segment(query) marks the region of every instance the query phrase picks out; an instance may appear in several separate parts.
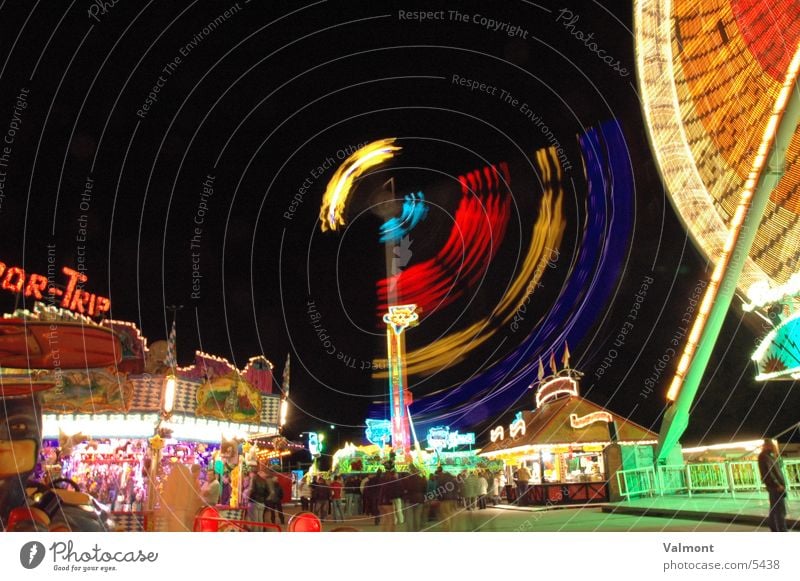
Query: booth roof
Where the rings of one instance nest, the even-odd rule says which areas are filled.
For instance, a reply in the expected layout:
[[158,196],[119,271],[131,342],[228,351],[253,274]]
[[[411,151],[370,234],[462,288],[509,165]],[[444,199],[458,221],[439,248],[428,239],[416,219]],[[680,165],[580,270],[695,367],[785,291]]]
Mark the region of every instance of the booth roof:
[[519,447],[533,445],[550,445],[554,446],[595,442],[607,442],[611,440],[609,425],[602,421],[592,423],[582,428],[572,428],[569,415],[574,414],[579,418],[595,412],[608,412],[616,423],[617,442],[633,442],[658,440],[657,434],[610,411],[579,396],[570,396],[551,401],[532,411],[522,411],[522,417],[526,426],[525,433],[511,439],[507,433],[504,439],[488,443],[482,450],[480,455],[504,450],[509,451]]

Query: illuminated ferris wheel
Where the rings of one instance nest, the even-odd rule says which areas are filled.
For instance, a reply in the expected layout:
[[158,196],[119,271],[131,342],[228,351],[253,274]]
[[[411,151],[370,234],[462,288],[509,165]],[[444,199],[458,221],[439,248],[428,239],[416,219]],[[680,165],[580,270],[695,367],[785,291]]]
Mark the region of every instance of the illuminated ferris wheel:
[[[800,267],[800,89],[796,83],[800,66],[800,0],[787,0],[777,3],[766,0],[637,0],[635,7],[637,65],[643,111],[652,147],[672,204],[699,249],[715,267],[666,397],[671,404],[662,423],[658,455],[659,462],[664,463],[688,424],[689,410],[736,288],[746,293],[753,288],[789,296],[787,284]],[[780,356],[796,360],[800,353],[782,348]],[[761,301],[750,293],[753,304]]]
[[[636,53],[644,115],[650,139],[671,201],[700,251],[714,263],[720,255],[757,152],[763,138],[788,69],[800,40],[800,0],[639,0],[636,6]],[[800,265],[800,132],[795,131],[787,149],[785,169],[777,187],[772,192],[739,283],[742,292],[760,280],[783,285]]]

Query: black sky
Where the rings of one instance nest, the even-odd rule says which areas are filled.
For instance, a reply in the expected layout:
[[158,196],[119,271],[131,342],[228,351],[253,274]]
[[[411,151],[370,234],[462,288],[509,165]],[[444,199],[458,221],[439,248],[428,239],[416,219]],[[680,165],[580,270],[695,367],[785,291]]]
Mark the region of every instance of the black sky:
[[[372,179],[395,178],[399,192],[426,190],[443,208],[431,212],[427,238],[418,239],[414,259],[422,259],[441,245],[436,223],[446,227],[454,176],[503,159],[524,168],[527,156],[548,143],[517,110],[497,97],[452,83],[454,74],[504,89],[538,110],[572,157],[577,194],[571,203],[565,245],[582,229],[582,173],[575,135],[606,119],[619,118],[628,144],[636,185],[635,227],[619,288],[586,340],[571,346],[574,364],[585,371],[584,394],[656,431],[672,358],[650,394],[644,387],[678,327],[705,266],[668,203],[648,146],[636,92],[631,7],[627,3],[481,2],[333,2],[241,2],[147,3],[119,2],[104,13],[89,3],[0,7],[0,131],[7,129],[20,89],[31,91],[13,145],[0,214],[0,260],[40,273],[46,269],[48,243],[56,246],[59,265],[77,266],[79,222],[85,214],[88,288],[112,297],[114,318],[135,321],[151,341],[165,338],[170,321],[166,305],[183,304],[178,320],[179,362],[189,363],[195,348],[230,358],[242,367],[250,356],[264,353],[281,372],[287,351],[292,353],[293,418],[289,433],[331,425],[356,434],[370,402],[383,392],[367,370],[349,368],[326,354],[308,318],[308,303],[313,300],[333,341],[359,362],[381,355],[383,343],[375,315],[375,281],[384,275],[384,249],[377,241],[378,218],[369,210],[370,198],[360,196],[350,207],[351,226],[342,234],[322,234],[316,223],[322,192],[332,169],[315,178],[293,207],[292,200],[300,187],[326,159],[359,144],[393,135],[402,139],[405,154]],[[755,385],[749,362],[759,323],[743,323],[738,303],[730,314],[697,401],[687,442],[774,433],[796,421],[798,397],[793,384]],[[508,243],[467,309],[461,302],[408,340],[422,345],[458,316],[465,320],[491,308],[522,250],[516,248],[537,181],[523,172],[514,196],[521,212],[510,224]],[[638,322],[607,374],[595,377],[646,275],[654,278]],[[476,358],[442,371],[439,388],[462,381],[477,370]],[[575,33],[588,34],[628,72],[627,76],[604,63]],[[480,17],[521,28],[526,39],[485,28]],[[421,22],[399,16],[419,9],[444,11],[444,19]],[[94,183],[88,208],[80,203],[89,177]],[[0,294],[5,310],[15,307],[13,295]],[[565,27],[564,7],[579,19]],[[213,194],[203,195],[203,183],[213,183]],[[455,19],[451,10],[467,15],[467,23]],[[143,108],[155,86],[157,99]]]

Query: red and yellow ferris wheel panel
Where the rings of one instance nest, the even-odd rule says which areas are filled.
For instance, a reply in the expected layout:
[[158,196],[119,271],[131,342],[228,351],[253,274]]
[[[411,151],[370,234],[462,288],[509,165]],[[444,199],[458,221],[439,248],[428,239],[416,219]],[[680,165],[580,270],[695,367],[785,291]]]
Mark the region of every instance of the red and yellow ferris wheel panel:
[[[800,41],[800,0],[637,0],[635,10],[637,65],[646,126],[670,199],[699,249],[714,263],[721,252],[734,213],[789,66]],[[800,268],[800,131],[795,132],[787,150],[785,171],[770,198],[738,287],[745,292],[753,282],[768,280],[772,285],[784,283]]]

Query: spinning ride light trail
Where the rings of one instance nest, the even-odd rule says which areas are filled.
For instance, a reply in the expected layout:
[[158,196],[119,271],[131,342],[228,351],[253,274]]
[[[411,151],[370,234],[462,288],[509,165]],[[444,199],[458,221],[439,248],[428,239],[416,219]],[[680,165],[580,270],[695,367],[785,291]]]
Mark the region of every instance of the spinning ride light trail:
[[[499,331],[518,342],[513,351],[490,363],[490,367],[461,385],[419,395],[410,407],[416,425],[424,430],[436,423],[477,423],[507,408],[523,395],[536,374],[535,360],[566,341],[576,344],[594,328],[618,282],[620,270],[629,255],[634,211],[632,171],[628,148],[618,121],[608,121],[578,136],[588,190],[582,232],[572,256],[560,256],[562,239],[567,225],[564,207],[564,193],[567,182],[554,147],[538,150],[534,159],[541,186],[524,252],[507,287],[490,314],[479,318],[427,345],[406,353],[403,369],[406,375],[429,375],[465,359],[477,347],[498,336]],[[464,237],[449,238],[433,259],[410,265],[397,276],[378,281],[379,317],[396,305],[416,304],[426,315],[449,304],[449,294],[469,292],[468,284],[479,284],[503,238],[510,211],[511,177],[507,163],[498,163],[460,176],[461,196],[454,217],[459,229],[470,233]],[[542,276],[557,265],[565,279],[544,315],[536,322],[528,310],[528,334],[515,336],[519,315],[535,301]],[[387,361],[375,361],[373,379],[390,379]],[[396,299],[392,294],[391,280],[396,280]],[[482,253],[474,251],[476,244],[483,248]]]
[[385,243],[397,241],[408,235],[418,224],[426,218],[429,209],[425,203],[425,195],[421,192],[406,195],[405,197],[401,216],[392,218],[383,223],[380,228],[380,241]]
[[[557,297],[547,311],[514,350],[492,364],[490,368],[458,386],[417,398],[411,409],[418,427],[426,429],[439,423],[461,423],[472,425],[502,412],[523,396],[537,372],[536,360],[564,341],[575,344],[593,330],[619,280],[619,273],[630,252],[630,241],[634,211],[633,180],[629,153],[620,125],[615,121],[609,121],[589,130],[579,138],[588,187],[583,231],[576,257],[554,256],[567,271],[566,280]],[[447,366],[461,353],[468,353],[474,341],[485,341],[485,335],[503,330],[498,321],[513,325],[517,313],[534,300],[540,277],[554,258],[553,251],[560,247],[561,233],[566,224],[561,205],[563,175],[555,150],[545,149],[537,153],[536,162],[542,177],[543,197],[537,222],[545,230],[535,229],[523,267],[510,290],[498,304],[511,310],[480,321],[468,329],[471,335],[461,337],[459,331],[407,355],[407,370],[410,375],[417,362],[414,358],[436,352],[436,359],[425,359],[425,364]],[[536,233],[554,237],[539,240]]]
[[402,148],[394,144],[396,138],[390,138],[372,142],[358,150],[345,160],[336,171],[329,182],[323,197],[323,202],[320,212],[321,228],[323,232],[330,230],[335,231],[340,226],[345,224],[344,213],[348,197],[355,181],[370,169],[394,157]]
[[[378,305],[377,310],[379,315],[385,312],[390,304],[404,303],[415,304],[427,315],[451,303],[463,295],[468,288],[474,287],[485,273],[500,246],[505,235],[510,214],[510,198],[506,191],[510,179],[506,164],[502,163],[498,167],[492,166],[477,170],[459,178],[461,186],[461,197],[447,241],[433,258],[409,267],[399,273],[388,276],[377,283]],[[397,298],[390,297],[393,292],[397,293]]]

